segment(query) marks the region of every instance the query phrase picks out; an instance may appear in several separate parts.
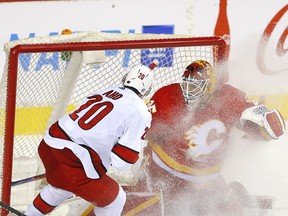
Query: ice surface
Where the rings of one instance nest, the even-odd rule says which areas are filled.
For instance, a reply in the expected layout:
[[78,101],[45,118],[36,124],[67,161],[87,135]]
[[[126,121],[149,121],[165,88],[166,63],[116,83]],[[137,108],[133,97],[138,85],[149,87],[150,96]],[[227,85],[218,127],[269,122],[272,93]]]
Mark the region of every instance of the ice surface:
[[[235,133],[233,145],[227,156],[222,172],[223,176],[228,182],[235,181],[241,182],[246,188],[251,195],[272,196],[276,197],[275,204],[275,216],[288,216],[288,156],[287,158],[288,150],[288,132],[286,131],[284,135],[277,140],[269,141],[271,142],[265,142],[246,140],[241,139]],[[288,125],[288,121],[286,121],[286,125]]]

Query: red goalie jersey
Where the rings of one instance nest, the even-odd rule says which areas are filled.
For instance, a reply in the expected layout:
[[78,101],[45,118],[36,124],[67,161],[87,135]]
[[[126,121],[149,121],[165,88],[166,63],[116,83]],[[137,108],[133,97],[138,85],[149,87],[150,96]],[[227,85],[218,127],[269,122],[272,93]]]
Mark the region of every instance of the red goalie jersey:
[[[220,171],[227,147],[230,145],[231,131],[235,126],[242,130],[249,136],[266,140],[276,139],[284,133],[284,121],[277,110],[270,110],[264,106],[248,100],[243,92],[227,84],[223,84],[216,89],[215,72],[209,63],[205,61],[195,61],[186,68],[182,77],[182,82],[168,85],[161,88],[153,95],[149,103],[152,119],[151,127],[147,134],[148,139],[146,171],[145,175],[132,190],[137,191],[146,191],[156,195],[149,200],[156,200],[157,196],[162,198],[158,207],[164,205],[165,216],[196,215],[216,215],[242,215],[241,208],[234,207],[240,203],[236,198],[227,198],[230,194],[228,184],[221,178]],[[136,208],[136,200],[130,201],[129,195],[125,210],[138,209],[140,205]],[[151,215],[148,207],[143,211],[143,215]],[[225,211],[215,213],[215,206],[222,206],[218,209]],[[161,215],[154,212],[153,215]]]
[[211,175],[219,172],[224,150],[228,141],[230,132],[233,127],[238,124],[242,113],[246,108],[254,106],[256,104],[248,100],[242,92],[229,85],[225,85],[212,96],[208,104],[204,107],[197,107],[190,110],[185,101],[179,84],[172,84],[158,90],[151,99],[150,103],[152,114],[152,127],[148,133],[149,145],[152,149],[152,156],[155,163],[163,169],[181,178],[193,181],[198,179],[194,176]]

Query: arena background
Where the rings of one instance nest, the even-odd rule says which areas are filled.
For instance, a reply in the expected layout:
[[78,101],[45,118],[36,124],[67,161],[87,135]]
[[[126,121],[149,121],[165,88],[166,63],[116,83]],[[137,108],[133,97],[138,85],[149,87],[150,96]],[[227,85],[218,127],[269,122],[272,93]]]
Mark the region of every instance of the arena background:
[[[76,1],[0,1],[0,46],[3,47],[4,43],[13,40],[25,38],[58,34],[65,28],[69,28],[73,31],[97,31],[135,33],[149,32],[183,34],[190,34],[194,36],[229,35],[230,39],[229,72],[229,82],[235,86],[246,91],[250,95],[265,102],[267,106],[276,106],[283,114],[286,120],[288,116],[288,95],[288,87],[287,83],[288,79],[287,29],[288,13],[288,5],[286,0],[268,0],[264,2],[260,0],[246,1],[224,0],[117,0],[80,0]],[[4,68],[5,52],[1,48],[0,57],[0,68]],[[263,40],[265,35],[269,40]]]

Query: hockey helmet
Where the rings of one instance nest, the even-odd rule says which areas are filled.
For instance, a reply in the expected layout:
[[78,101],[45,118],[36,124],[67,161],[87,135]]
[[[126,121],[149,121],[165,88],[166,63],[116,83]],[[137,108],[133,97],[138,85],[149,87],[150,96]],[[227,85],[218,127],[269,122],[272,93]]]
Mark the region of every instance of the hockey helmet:
[[[181,77],[180,85],[183,93],[183,95],[187,103],[193,103],[193,102],[198,100],[200,97],[205,96],[205,100],[208,100],[214,92],[215,91],[216,81],[216,76],[215,72],[213,68],[207,61],[203,60],[196,60],[187,66],[182,76]],[[203,102],[205,101],[200,100]]]
[[123,84],[124,86],[133,88],[136,90],[137,90],[141,97],[147,96],[151,91],[152,87],[154,72],[148,67],[141,64],[139,64],[131,67],[130,71],[123,77]]

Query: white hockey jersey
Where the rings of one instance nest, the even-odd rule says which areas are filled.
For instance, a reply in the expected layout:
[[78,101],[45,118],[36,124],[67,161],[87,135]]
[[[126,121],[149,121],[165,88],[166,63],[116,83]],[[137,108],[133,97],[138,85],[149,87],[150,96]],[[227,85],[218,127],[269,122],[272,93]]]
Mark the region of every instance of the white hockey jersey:
[[51,147],[59,149],[68,148],[72,150],[82,163],[86,173],[89,178],[100,178],[94,168],[88,151],[80,145],[87,146],[94,150],[100,157],[105,168],[108,169],[111,165],[117,169],[127,168],[131,163],[129,156],[136,152],[139,153],[144,144],[144,139],[146,132],[150,126],[151,122],[151,115],[144,101],[139,97],[131,89],[115,86],[107,89],[98,91],[94,94],[86,98],[86,100],[73,111],[59,119],[58,123],[61,129],[68,135],[71,140],[66,140],[53,137],[47,132],[44,137],[45,142]]

